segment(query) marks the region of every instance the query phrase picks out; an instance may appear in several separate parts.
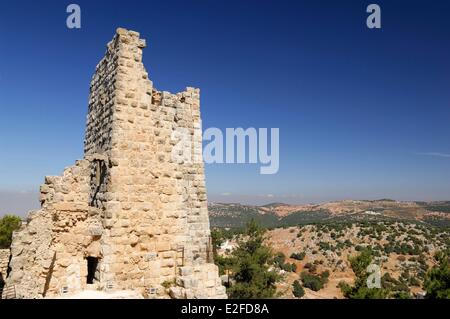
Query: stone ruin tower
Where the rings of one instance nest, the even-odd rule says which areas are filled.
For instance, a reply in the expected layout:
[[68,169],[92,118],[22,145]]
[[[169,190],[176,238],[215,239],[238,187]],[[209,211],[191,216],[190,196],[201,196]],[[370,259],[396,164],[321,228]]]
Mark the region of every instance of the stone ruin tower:
[[183,129],[193,139],[192,154],[201,155],[201,134],[199,89],[189,88],[182,92],[173,94],[155,89],[142,62],[142,50],[146,45],[137,32],[118,28],[112,41],[108,43],[105,56],[97,66],[90,87],[89,106],[84,146],[84,158],[65,170],[61,176],[48,176],[40,189],[41,209],[30,213],[27,222],[14,234],[11,250],[10,270],[6,282],[6,289],[14,289],[17,298],[32,298],[53,297],[89,289],[110,291],[123,290],[134,290],[149,298],[226,298],[225,289],[221,284],[217,267],[213,264],[203,162],[173,160],[172,154],[177,141],[173,139],[173,131]]

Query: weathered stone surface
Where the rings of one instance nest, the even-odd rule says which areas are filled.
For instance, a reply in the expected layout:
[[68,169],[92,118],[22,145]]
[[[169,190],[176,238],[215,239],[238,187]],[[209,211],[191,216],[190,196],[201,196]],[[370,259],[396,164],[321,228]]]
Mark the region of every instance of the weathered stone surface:
[[8,266],[10,255],[10,249],[0,249],[0,280],[4,280],[4,278],[6,278]]
[[[186,159],[179,160],[172,157],[178,142],[173,137],[174,132],[183,131],[191,138],[193,154],[201,154],[200,95],[199,89],[189,87],[184,91],[175,94],[159,91],[154,87],[142,62],[142,49],[147,45],[138,33],[119,28],[112,41],[108,43],[105,56],[97,66],[91,82],[84,148],[84,158],[65,170],[61,176],[48,176],[40,189],[41,209],[30,213],[26,224],[14,234],[11,250],[11,271],[6,281],[6,286],[15,286],[18,298],[36,298],[60,296],[93,288],[87,282],[89,277],[97,288],[109,291],[131,289],[151,298],[201,298],[226,298],[224,287],[220,283],[217,267],[211,263],[210,229],[207,208],[203,162]],[[183,287],[163,288],[163,282],[179,282]]]

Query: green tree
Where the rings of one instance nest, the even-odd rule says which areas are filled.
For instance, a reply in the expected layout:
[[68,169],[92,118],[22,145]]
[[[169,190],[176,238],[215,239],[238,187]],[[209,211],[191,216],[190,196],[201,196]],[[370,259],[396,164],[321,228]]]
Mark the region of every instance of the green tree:
[[360,254],[354,257],[350,257],[349,260],[353,271],[358,278],[367,277],[367,275],[366,268],[371,264],[372,260],[372,254],[370,249],[363,249]]
[[9,248],[11,244],[13,231],[17,229],[21,226],[21,218],[17,216],[11,215],[5,215],[4,217],[0,219],[0,248]]
[[285,263],[285,259],[286,259],[285,255],[281,252],[279,252],[275,254],[273,258],[273,263],[277,266],[281,268],[282,268]]
[[436,254],[435,258],[438,264],[428,271],[425,277],[424,286],[426,293],[426,298],[433,299],[450,299],[450,273],[449,256],[443,252]]
[[214,228],[211,231],[211,235],[212,247],[214,255],[218,254],[217,253],[217,249],[222,245],[225,240],[223,234],[223,233],[220,229]]
[[382,277],[381,280],[381,284],[382,288],[389,292],[389,296],[390,298],[399,299],[410,299],[411,297],[409,288],[405,281],[404,277],[406,272],[402,272],[403,276],[399,276],[401,280],[398,280],[392,277],[389,273],[385,273]]
[[326,283],[328,282],[329,272],[330,271],[325,271],[320,275],[316,275],[306,272],[302,272],[300,276],[301,279],[303,283],[303,286],[310,289],[314,291],[318,291],[323,288]]
[[232,259],[226,256],[222,256],[218,254],[218,250],[225,241],[233,238],[234,234],[225,230],[215,228],[211,230],[212,247],[214,262],[219,268],[219,274],[221,275],[228,274],[227,270],[230,270],[232,267]]
[[293,283],[293,294],[296,298],[300,298],[303,297],[305,293],[304,288],[303,288],[298,280],[295,280]]
[[274,270],[269,270],[269,265],[273,263],[273,255],[271,250],[264,243],[264,236],[265,230],[257,223],[252,219],[247,225],[244,237],[239,240],[237,246],[232,253],[233,277],[235,282],[228,290],[229,297],[238,299],[243,298],[251,299],[258,298],[270,298],[274,296],[276,291],[275,283],[280,278]]
[[367,288],[367,280],[369,275],[366,270],[372,261],[372,251],[366,248],[361,250],[360,254],[354,257],[350,257],[349,260],[353,271],[356,277],[354,286],[350,286],[349,284],[342,282],[338,284],[343,294],[346,298],[353,299],[383,299],[387,297],[388,293],[385,289],[379,288]]

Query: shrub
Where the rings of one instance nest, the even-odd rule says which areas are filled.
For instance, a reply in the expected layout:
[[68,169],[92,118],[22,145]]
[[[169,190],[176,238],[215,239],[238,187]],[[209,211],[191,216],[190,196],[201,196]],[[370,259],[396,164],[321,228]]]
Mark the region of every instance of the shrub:
[[310,273],[314,273],[317,269],[317,266],[316,265],[309,262],[305,264],[304,268],[309,270]]
[[345,296],[349,295],[352,290],[351,286],[347,283],[343,281],[340,281],[337,286],[340,289],[344,296]]
[[318,291],[323,288],[323,284],[321,278],[318,276],[305,272],[304,271],[301,275],[301,279],[303,283],[304,287],[308,288],[314,291]]
[[285,261],[285,255],[281,252],[279,252],[274,256],[273,260],[274,264],[280,267],[280,268],[284,265]]
[[9,248],[11,244],[13,231],[17,230],[21,225],[21,221],[20,217],[12,215],[5,215],[4,217],[0,219],[0,248]]
[[411,286],[420,287],[421,284],[419,280],[415,277],[411,277],[409,280],[409,283]]
[[285,271],[290,272],[296,272],[297,267],[294,263],[290,264],[288,263],[284,263],[286,264],[283,264],[280,268]]
[[319,242],[319,249],[323,251],[331,250],[331,245],[327,242]]
[[301,279],[303,283],[303,286],[310,289],[314,291],[318,291],[323,288],[324,285],[328,282],[329,272],[325,270],[320,276],[311,274],[307,272],[303,272],[301,275]]
[[290,257],[291,258],[298,260],[303,260],[305,258],[306,254],[305,252],[300,252],[302,253],[292,253]]
[[301,286],[299,281],[297,280],[296,279],[293,283],[293,294],[296,298],[300,298],[304,296],[305,292],[303,287]]
[[429,270],[425,276],[424,287],[426,291],[426,298],[433,299],[450,299],[450,267],[449,258],[446,254],[442,253],[438,253],[435,257],[438,263],[438,265]]
[[328,270],[327,270],[323,272],[322,272],[321,276],[325,283],[327,282],[330,274]]

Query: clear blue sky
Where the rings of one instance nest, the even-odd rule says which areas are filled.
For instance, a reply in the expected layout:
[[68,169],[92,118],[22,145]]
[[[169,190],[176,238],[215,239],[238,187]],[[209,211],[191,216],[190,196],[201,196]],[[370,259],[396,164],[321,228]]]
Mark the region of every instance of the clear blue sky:
[[[67,1],[15,1],[2,4],[0,12],[1,46],[0,57],[0,213],[22,211],[37,205],[36,192],[45,175],[57,175],[81,157],[90,79],[98,62],[105,52],[105,46],[119,26],[139,31],[148,44],[144,52],[144,63],[157,89],[177,92],[188,86],[201,87],[201,104],[204,127],[280,127],[280,169],[277,175],[259,175],[259,165],[206,165],[207,186],[210,200],[261,203],[276,201],[296,203],[352,198],[389,198],[427,200],[450,199],[450,36],[450,1],[263,1],[259,0],[233,1],[130,1],[73,1],[82,7],[82,28],[78,31],[65,27]],[[370,30],[365,26],[367,4],[378,3],[382,10],[382,30]]]

